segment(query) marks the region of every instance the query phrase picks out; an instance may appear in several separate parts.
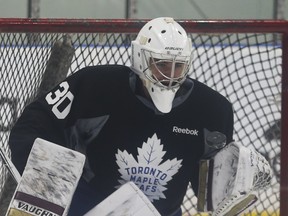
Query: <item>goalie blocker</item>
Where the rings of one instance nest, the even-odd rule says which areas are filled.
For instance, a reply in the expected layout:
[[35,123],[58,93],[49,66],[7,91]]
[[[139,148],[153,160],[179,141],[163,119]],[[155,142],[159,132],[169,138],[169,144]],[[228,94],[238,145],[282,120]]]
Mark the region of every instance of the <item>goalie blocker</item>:
[[27,161],[27,163],[21,178],[10,203],[6,216],[35,216],[40,215],[59,216],[63,216],[67,214],[75,190],[82,173],[82,171],[85,161],[85,157],[83,154],[39,138],[37,138],[34,143]]
[[199,189],[198,192],[198,211],[207,212],[207,211],[212,212],[212,216],[234,216],[248,209],[251,205],[257,201],[257,192],[259,189],[263,189],[270,185],[272,177],[272,171],[270,166],[264,157],[256,151],[243,146],[235,142],[232,142],[222,149],[213,157],[210,159],[200,161]]

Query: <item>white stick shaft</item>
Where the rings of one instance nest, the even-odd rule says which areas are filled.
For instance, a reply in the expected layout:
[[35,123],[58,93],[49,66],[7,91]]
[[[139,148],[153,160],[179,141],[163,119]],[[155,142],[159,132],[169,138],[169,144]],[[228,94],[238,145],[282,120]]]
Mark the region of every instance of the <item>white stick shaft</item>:
[[21,178],[21,176],[16,168],[10,159],[5,153],[1,147],[0,148],[0,155],[4,165],[5,165],[12,176],[17,183],[19,183]]

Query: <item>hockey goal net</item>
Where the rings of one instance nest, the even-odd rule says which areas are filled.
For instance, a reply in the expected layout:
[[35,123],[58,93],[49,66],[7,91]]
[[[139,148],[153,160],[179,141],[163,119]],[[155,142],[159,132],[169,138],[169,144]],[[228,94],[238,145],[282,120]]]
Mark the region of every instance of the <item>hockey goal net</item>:
[[[227,97],[233,104],[235,111],[235,139],[240,141],[243,145],[253,147],[263,154],[269,161],[274,171],[274,175],[271,187],[259,192],[259,200],[247,215],[280,215],[288,215],[288,172],[286,163],[288,156],[288,140],[287,133],[279,133],[288,129],[288,22],[267,20],[225,21],[204,21],[178,20],[187,31],[192,39],[195,51],[194,56],[192,77],[203,82]],[[8,141],[9,133],[24,107],[40,95],[44,93],[67,76],[88,65],[109,64],[130,64],[130,43],[147,20],[87,20],[39,19],[35,20],[23,19],[0,19],[0,112],[1,116],[0,125],[0,146],[9,155]],[[0,160],[0,194],[2,206],[8,196],[11,178]],[[195,211],[197,199],[189,186],[182,206],[184,215],[201,215]]]

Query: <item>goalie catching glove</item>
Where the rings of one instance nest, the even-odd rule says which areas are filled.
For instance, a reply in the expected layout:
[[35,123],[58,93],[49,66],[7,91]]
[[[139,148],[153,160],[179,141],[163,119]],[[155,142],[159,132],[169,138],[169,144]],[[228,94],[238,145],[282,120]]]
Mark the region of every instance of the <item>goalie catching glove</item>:
[[212,216],[233,216],[237,215],[245,210],[257,201],[257,192],[259,189],[263,189],[270,185],[272,177],[272,170],[266,159],[259,153],[252,149],[243,146],[233,141],[221,150],[210,160],[202,160],[200,163],[200,168],[198,198],[198,211],[208,211],[212,212]]

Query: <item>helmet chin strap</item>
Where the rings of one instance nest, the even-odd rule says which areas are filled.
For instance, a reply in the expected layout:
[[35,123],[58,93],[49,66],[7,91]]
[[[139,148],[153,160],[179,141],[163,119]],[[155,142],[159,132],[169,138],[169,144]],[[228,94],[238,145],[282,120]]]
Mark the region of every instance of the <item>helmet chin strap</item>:
[[179,87],[171,89],[164,89],[156,85],[149,81],[145,80],[143,80],[143,83],[152,101],[158,110],[163,113],[168,113],[170,112],[172,108],[172,104],[176,93],[178,91]]

